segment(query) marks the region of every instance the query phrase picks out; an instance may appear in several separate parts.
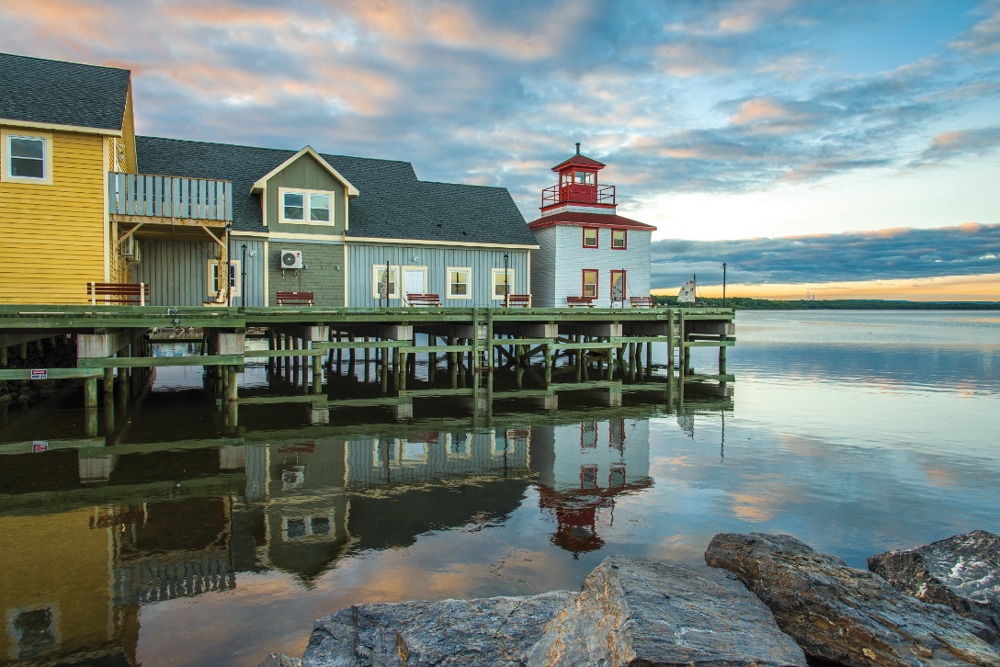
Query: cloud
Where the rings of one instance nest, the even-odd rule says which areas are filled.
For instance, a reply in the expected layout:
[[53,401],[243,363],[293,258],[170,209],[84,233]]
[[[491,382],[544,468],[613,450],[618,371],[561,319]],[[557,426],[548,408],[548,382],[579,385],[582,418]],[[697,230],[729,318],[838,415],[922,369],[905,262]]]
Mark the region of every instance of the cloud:
[[[125,13],[111,0],[3,0],[0,11],[5,51],[132,68],[136,118],[141,133],[293,149],[309,144],[325,152],[411,160],[422,179],[508,186],[527,219],[536,216],[540,189],[551,184],[548,167],[563,160],[581,140],[586,154],[608,163],[607,178],[640,204],[668,193],[763,193],[788,183],[813,184],[838,175],[890,172],[933,164],[961,166],[965,156],[991,154],[999,147],[989,134],[1000,96],[1000,56],[994,50],[1000,3],[992,1],[942,37],[896,68],[848,70],[837,66],[842,51],[878,47],[852,43],[853,30],[885,20],[895,10],[863,0],[823,3],[770,0],[600,3],[595,0],[482,0],[471,4],[450,0],[302,0],[293,4],[248,0],[138,2]],[[924,23],[941,10],[952,16],[961,11],[936,7],[912,9]],[[947,134],[957,130],[973,133],[961,140]]]
[[852,233],[720,241],[665,240],[654,242],[652,248],[653,289],[667,289],[680,285],[693,274],[704,274],[706,282],[721,282],[721,263],[727,263],[727,281],[731,283],[760,284],[765,283],[818,283],[848,281],[889,280],[946,276],[970,276],[1000,273],[1000,224],[967,223],[960,226],[934,229],[895,228]]
[[949,131],[934,136],[931,143],[910,166],[919,166],[933,163],[935,164],[953,160],[964,156],[981,155],[988,153],[1000,146],[1000,124],[991,126],[962,130]]
[[993,0],[984,4],[978,13],[986,17],[979,21],[970,29],[950,44],[952,48],[974,56],[985,56],[1000,53],[1000,1]]

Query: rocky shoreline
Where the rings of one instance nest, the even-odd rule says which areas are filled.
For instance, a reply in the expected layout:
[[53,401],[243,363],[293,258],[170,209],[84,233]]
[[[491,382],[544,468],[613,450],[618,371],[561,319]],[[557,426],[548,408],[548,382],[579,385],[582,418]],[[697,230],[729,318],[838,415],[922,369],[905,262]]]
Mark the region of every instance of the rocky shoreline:
[[272,653],[259,667],[469,666],[694,665],[709,667],[804,667],[809,664],[906,667],[965,666],[1000,667],[1000,537],[984,531],[975,531],[920,547],[871,556],[868,571],[848,567],[841,559],[817,552],[790,535],[716,534],[705,551],[706,567],[695,568],[650,560],[609,556],[589,575],[580,592],[557,591],[533,596],[355,605],[317,621],[302,659]]

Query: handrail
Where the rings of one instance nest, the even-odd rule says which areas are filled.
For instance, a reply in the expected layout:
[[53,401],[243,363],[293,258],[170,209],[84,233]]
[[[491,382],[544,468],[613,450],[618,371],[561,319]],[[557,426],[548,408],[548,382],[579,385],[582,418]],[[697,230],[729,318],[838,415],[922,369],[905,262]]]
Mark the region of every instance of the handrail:
[[108,179],[108,213],[133,216],[224,221],[232,221],[232,185],[230,181],[144,174],[131,174],[111,172]]
[[586,203],[608,205],[616,205],[616,193],[614,185],[593,186],[587,185],[556,185],[545,188],[542,192],[542,208],[561,203]]

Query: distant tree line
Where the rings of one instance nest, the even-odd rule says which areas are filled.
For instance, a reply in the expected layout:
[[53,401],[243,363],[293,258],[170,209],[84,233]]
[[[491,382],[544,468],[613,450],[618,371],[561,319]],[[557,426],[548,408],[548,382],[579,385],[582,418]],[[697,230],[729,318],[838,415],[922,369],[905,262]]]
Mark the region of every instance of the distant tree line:
[[[739,297],[726,297],[725,307],[744,310],[825,310],[829,309],[864,310],[1000,310],[1000,302],[926,302],[895,300],[851,299],[813,300],[776,300]],[[697,307],[708,308],[723,307],[723,299],[700,297],[695,304],[680,304],[681,307]],[[678,306],[677,296],[653,296],[654,304],[662,306]]]

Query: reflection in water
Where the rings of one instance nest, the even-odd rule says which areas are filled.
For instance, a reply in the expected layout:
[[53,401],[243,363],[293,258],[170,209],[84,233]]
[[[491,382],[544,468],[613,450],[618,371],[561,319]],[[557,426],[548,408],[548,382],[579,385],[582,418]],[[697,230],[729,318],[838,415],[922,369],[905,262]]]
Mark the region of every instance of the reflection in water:
[[750,333],[728,356],[738,387],[689,384],[681,390],[625,391],[622,407],[609,407],[607,392],[560,394],[558,411],[533,398],[499,400],[491,421],[476,417],[452,399],[419,399],[404,420],[385,406],[324,410],[304,402],[240,404],[238,430],[202,395],[201,380],[159,371],[153,389],[105,415],[101,437],[86,437],[77,393],[58,394],[37,409],[8,414],[0,432],[0,657],[32,664],[256,665],[271,650],[301,654],[313,619],[355,602],[513,594],[576,588],[604,555],[621,554],[699,563],[706,543],[718,531],[788,532],[861,568],[866,555],[889,548],[910,546],[975,528],[1000,531],[994,496],[1000,456],[993,433],[1000,429],[1000,345],[898,344],[882,349],[848,347],[838,340],[817,346],[806,324],[780,330],[786,339],[801,328],[802,344],[779,344],[767,339],[776,319],[739,314],[740,328]]
[[[42,655],[67,662],[99,656],[109,664],[139,664],[140,610],[150,605],[236,592],[248,574],[286,572],[308,590],[346,558],[412,547],[422,536],[456,529],[476,532],[502,526],[536,489],[537,507],[551,514],[551,543],[576,555],[602,547],[598,524],[610,521],[616,497],[652,486],[649,470],[649,415],[661,414],[666,406],[639,404],[631,408],[588,407],[585,412],[568,410],[484,428],[441,419],[376,426],[323,424],[221,438],[208,427],[208,437],[168,442],[122,442],[122,437],[48,440],[43,450],[35,440],[0,444],[0,530],[4,567],[0,573],[0,604],[10,621],[0,640],[0,655],[18,660]],[[168,399],[160,409],[147,409],[129,436],[156,433],[156,426],[177,418],[176,408]],[[620,411],[640,416],[618,417]]]

